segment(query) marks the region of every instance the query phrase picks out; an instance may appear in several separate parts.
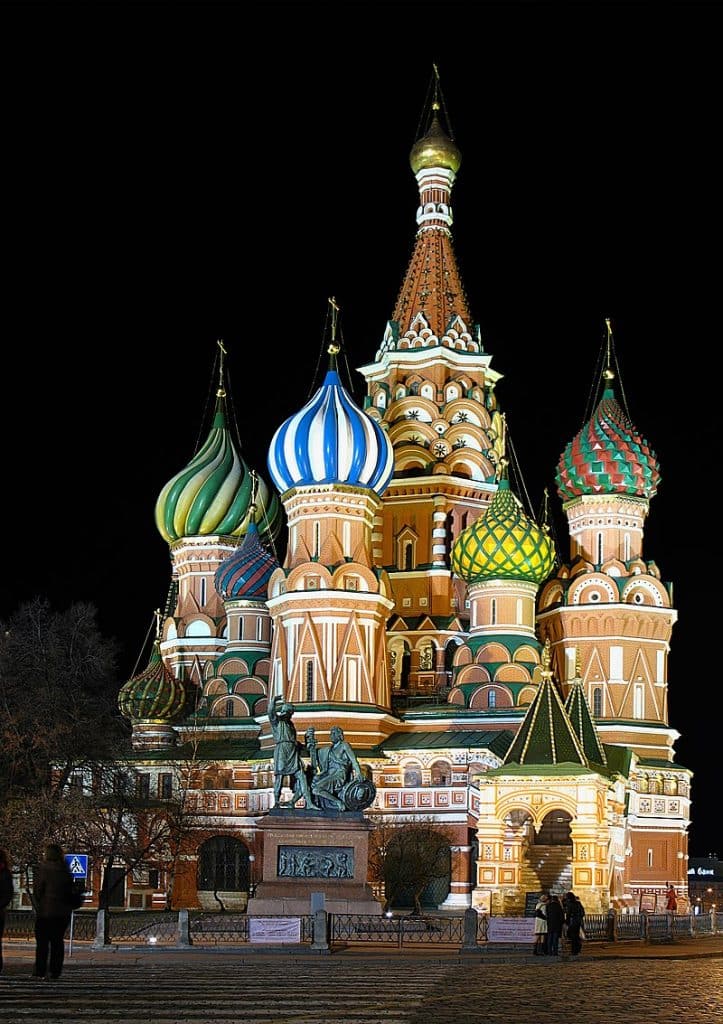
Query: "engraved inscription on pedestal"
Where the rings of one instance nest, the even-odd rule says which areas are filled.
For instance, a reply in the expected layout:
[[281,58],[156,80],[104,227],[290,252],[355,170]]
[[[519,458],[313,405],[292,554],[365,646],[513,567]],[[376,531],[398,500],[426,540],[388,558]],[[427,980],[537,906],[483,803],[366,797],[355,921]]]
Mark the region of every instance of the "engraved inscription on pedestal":
[[277,876],[299,878],[354,878],[354,847],[309,847],[288,845],[278,847],[278,857]]

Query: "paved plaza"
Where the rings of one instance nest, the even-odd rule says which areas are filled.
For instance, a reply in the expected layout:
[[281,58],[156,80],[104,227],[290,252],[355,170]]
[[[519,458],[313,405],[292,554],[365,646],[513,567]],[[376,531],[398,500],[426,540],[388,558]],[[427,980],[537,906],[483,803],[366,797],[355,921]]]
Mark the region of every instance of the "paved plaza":
[[645,947],[638,945],[626,951],[592,950],[580,959],[554,960],[521,954],[493,957],[430,953],[420,955],[347,951],[329,956],[295,953],[249,955],[248,951],[105,951],[96,955],[86,949],[67,961],[62,978],[53,983],[32,979],[30,950],[10,952],[0,983],[0,1024],[305,1024],[549,1024],[643,1024],[720,1024],[723,1019],[723,940],[713,939],[706,944]]

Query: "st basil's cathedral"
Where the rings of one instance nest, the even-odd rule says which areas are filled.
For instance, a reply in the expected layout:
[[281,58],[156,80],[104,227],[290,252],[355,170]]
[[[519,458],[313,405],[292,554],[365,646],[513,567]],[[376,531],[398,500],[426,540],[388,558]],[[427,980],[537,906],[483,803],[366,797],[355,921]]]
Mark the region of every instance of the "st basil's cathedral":
[[[437,90],[409,159],[419,190],[415,247],[373,361],[359,368],[367,387],[362,409],[344,386],[337,364],[335,303],[325,380],[308,402],[275,430],[264,468],[247,466],[233,427],[221,353],[213,423],[199,452],[159,491],[155,523],[170,552],[170,586],[148,665],[121,688],[119,706],[132,725],[133,766],[147,794],[163,800],[180,789],[193,823],[173,880],[173,906],[213,907],[219,890],[227,906],[243,908],[258,877],[263,816],[274,806],[270,705],[276,694],[293,703],[298,736],[312,726],[322,744],[338,724],[376,788],[372,819],[439,821],[452,836],[448,872],[425,897],[432,906],[521,914],[529,891],[574,889],[590,913],[638,908],[643,894],[661,894],[670,881],[685,898],[691,771],[675,762],[676,730],[668,724],[668,652],[673,625],[672,588],[643,553],[644,524],[660,479],[656,455],[621,405],[610,358],[606,363],[592,417],[562,451],[554,478],[569,530],[567,561],[512,488],[504,417],[495,396],[498,374],[471,314],[453,249],[451,193],[461,161]],[[164,905],[172,882],[162,870],[128,880],[120,902],[135,908]]]

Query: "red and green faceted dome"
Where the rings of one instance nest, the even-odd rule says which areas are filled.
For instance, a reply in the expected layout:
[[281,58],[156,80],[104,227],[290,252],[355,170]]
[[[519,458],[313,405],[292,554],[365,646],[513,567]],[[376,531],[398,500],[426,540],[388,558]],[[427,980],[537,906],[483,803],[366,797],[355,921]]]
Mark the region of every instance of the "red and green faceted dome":
[[592,417],[579,433],[566,447],[560,458],[556,473],[557,490],[561,499],[565,501],[584,495],[611,494],[625,494],[650,499],[656,494],[660,478],[656,455],[648,443],[637,431],[624,412],[610,389],[606,389]]
[[469,584],[487,579],[507,579],[522,580],[539,585],[548,577],[554,565],[555,551],[553,543],[547,532],[526,515],[519,500],[510,490],[508,480],[502,479],[488,510],[459,535],[452,549],[452,568],[457,575]]
[[191,709],[196,688],[194,684],[178,678],[165,667],[161,656],[159,646],[156,641],[147,667],[143,672],[127,681],[119,692],[118,703],[121,713],[132,722],[172,722],[179,719]]

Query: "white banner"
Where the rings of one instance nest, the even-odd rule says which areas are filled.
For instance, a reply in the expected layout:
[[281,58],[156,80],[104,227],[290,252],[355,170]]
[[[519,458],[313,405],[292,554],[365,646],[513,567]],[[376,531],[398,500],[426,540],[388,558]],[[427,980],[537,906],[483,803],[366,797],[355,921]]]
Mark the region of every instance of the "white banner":
[[535,919],[531,917],[493,917],[489,918],[488,925],[487,942],[521,943],[534,942],[534,925]]
[[297,917],[250,917],[249,922],[249,940],[253,943],[301,943],[301,919]]

